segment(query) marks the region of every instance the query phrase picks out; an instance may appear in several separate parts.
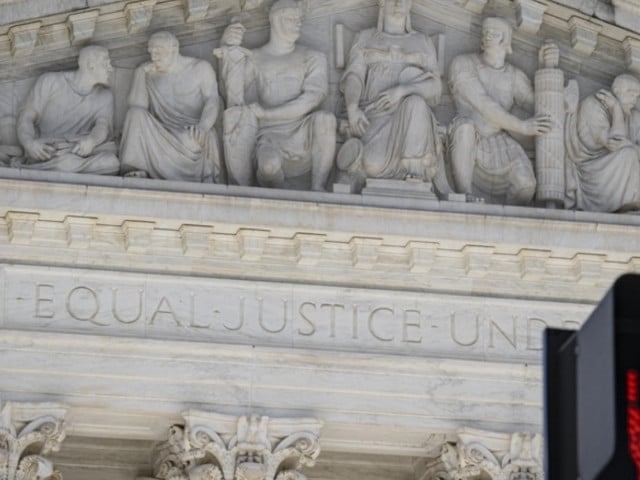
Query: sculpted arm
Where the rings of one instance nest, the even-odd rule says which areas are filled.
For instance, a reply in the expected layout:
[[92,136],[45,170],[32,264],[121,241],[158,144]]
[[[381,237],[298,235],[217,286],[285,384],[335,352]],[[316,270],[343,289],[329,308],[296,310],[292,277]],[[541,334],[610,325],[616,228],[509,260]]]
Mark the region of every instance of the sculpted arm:
[[528,77],[523,72],[518,70],[515,76],[515,82],[516,84],[514,89],[515,103],[528,112],[533,112],[535,107],[535,99],[533,87]]
[[581,109],[588,114],[589,128],[593,133],[593,137],[597,144],[607,148],[611,151],[615,151],[625,146],[631,146],[627,124],[622,107],[620,103],[613,93],[604,89],[600,89],[592,98],[585,101]]
[[46,78],[43,76],[38,79],[26,100],[23,108],[19,115],[17,125],[17,134],[19,141],[24,148],[28,157],[37,160],[42,161],[50,159],[55,152],[55,148],[42,142],[37,138],[36,129],[39,119],[39,106],[42,101],[42,97],[46,96]]
[[525,135],[532,135],[536,134],[534,122],[522,120],[504,109],[500,104],[488,95],[484,87],[473,71],[473,65],[466,65],[458,58],[452,62],[449,76],[453,95],[460,98],[466,103],[471,105],[476,111],[481,113],[484,118],[493,125],[501,129],[518,133]]
[[440,73],[436,71],[436,72],[425,74],[429,77],[424,80],[417,82],[404,85],[400,85],[403,89],[403,96],[418,95],[424,98],[429,104],[437,104],[439,101],[442,89],[442,83]]
[[35,125],[38,118],[38,114],[27,99],[27,103],[19,114],[17,125],[17,135],[19,140],[22,145],[27,145],[36,139],[36,134]]
[[430,39],[422,38],[424,58],[426,59],[423,67],[424,73],[420,78],[413,82],[403,85],[403,96],[418,95],[425,99],[426,102],[432,105],[436,105],[439,103],[442,91],[442,84],[441,75],[437,61],[437,56],[435,48]]
[[215,73],[211,66],[204,62],[199,65],[198,78],[202,78],[200,88],[205,101],[199,124],[199,128],[204,131],[208,131],[212,129],[217,119],[219,111],[219,103],[218,88]]
[[152,66],[151,62],[146,63],[141,65],[135,70],[131,88],[128,98],[128,103],[129,107],[138,107],[147,110],[149,107],[149,99],[146,84],[146,74]]
[[367,31],[359,34],[354,43],[349,54],[349,63],[346,71],[341,81],[340,87],[344,95],[350,129],[352,134],[359,137],[363,135],[369,125],[369,121],[364,112],[360,109],[359,105],[364,89],[364,85],[367,69],[364,59],[364,54],[363,49],[369,35]]
[[109,120],[103,118],[99,118],[88,136],[86,136],[79,140],[72,150],[72,153],[85,157],[91,154],[95,148],[97,146],[105,142],[109,135],[111,129]]

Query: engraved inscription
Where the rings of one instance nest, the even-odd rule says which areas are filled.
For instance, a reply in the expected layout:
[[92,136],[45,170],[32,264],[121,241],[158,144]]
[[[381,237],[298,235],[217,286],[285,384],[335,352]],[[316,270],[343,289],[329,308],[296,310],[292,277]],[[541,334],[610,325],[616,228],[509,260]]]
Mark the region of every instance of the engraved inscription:
[[517,355],[537,359],[542,346],[542,335],[545,327],[576,328],[589,312],[586,305],[584,315],[567,311],[566,307],[542,302],[524,307],[495,300],[495,305],[483,299],[462,302],[456,297],[403,293],[384,303],[376,302],[381,293],[364,290],[235,282],[210,281],[194,282],[184,289],[159,280],[124,281],[115,286],[93,272],[94,280],[78,283],[76,277],[43,278],[38,281],[9,282],[6,301],[19,303],[21,308],[8,310],[21,313],[4,324],[21,328],[58,329],[62,331],[85,331],[102,335],[139,335],[152,338],[190,339],[254,344],[261,341],[279,345],[341,349],[394,351],[401,353],[480,355],[484,358]]

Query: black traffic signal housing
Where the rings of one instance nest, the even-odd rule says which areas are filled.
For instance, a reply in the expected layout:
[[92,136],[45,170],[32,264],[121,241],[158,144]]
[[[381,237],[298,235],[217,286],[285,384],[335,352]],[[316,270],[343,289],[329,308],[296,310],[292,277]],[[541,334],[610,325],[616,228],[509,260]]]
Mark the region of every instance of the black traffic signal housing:
[[583,325],[578,331],[551,329],[545,330],[545,362],[544,367],[545,385],[544,400],[545,404],[546,480],[640,480],[640,275],[629,274],[619,278]]

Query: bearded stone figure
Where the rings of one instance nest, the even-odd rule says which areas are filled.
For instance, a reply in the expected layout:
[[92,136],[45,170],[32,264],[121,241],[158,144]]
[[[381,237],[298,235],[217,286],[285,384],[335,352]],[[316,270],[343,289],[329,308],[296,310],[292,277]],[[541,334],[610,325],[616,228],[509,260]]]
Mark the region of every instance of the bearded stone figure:
[[347,107],[349,138],[338,153],[338,167],[356,177],[392,179],[402,179],[412,177],[430,181],[442,165],[442,149],[437,130],[437,124],[430,107],[439,103],[442,88],[441,77],[433,44],[424,34],[412,30],[410,19],[411,0],[380,0],[378,24],[376,28],[364,30],[358,34],[350,51],[348,64],[340,84]]
[[575,111],[567,115],[566,142],[569,171],[569,192],[570,206],[583,210],[607,212],[640,209],[640,146],[636,145],[640,139],[638,133],[638,113],[634,108],[640,96],[640,81],[632,75],[622,74],[614,79],[611,90],[602,89],[584,99]]
[[180,55],[178,38],[168,32],[157,32],[150,37],[148,44],[151,61],[144,63],[136,69],[128,99],[129,109],[124,123],[120,154],[122,163],[122,173],[128,176],[148,177],[159,179],[221,183],[225,182],[225,170],[220,158],[218,143],[214,127],[218,114],[219,102],[215,72],[207,61]]
[[77,71],[47,73],[40,76],[31,90],[19,115],[17,125],[17,136],[24,150],[24,157],[15,158],[10,164],[14,167],[64,172],[102,174],[110,175],[118,173],[120,166],[116,153],[117,149],[113,140],[113,120],[114,104],[113,95],[108,86],[110,74],[112,70],[108,49],[97,46],[87,46],[80,51]]

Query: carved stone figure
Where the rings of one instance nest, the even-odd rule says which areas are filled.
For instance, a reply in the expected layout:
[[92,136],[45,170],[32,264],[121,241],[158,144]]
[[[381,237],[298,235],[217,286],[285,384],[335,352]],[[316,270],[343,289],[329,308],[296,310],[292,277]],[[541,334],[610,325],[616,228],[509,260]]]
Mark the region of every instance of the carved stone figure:
[[[333,165],[336,122],[333,114],[317,110],[324,100],[328,91],[327,60],[324,54],[297,44],[301,29],[302,11],[299,2],[292,0],[278,0],[272,6],[269,15],[270,29],[270,41],[260,48],[249,51],[237,49],[243,39],[245,28],[240,22],[229,25],[223,35],[221,48],[217,54],[223,61],[222,71],[230,74],[224,79],[231,106],[225,113],[224,122],[226,161],[231,184],[250,185],[257,181],[258,185],[268,187],[308,189],[324,191]],[[236,87],[238,72],[242,72],[245,86],[245,98],[241,99]],[[241,62],[245,65],[241,70],[223,62]]]
[[378,28],[367,29],[358,34],[350,51],[348,64],[340,85],[346,103],[348,118],[348,132],[351,138],[345,142],[338,155],[338,167],[356,176],[375,178],[404,179],[409,176],[429,180],[435,176],[439,163],[442,164],[442,148],[437,131],[436,120],[429,106],[439,103],[442,86],[435,48],[430,40],[424,35],[411,29],[410,18],[411,0],[380,0]]
[[123,135],[120,154],[122,163],[122,171],[125,175],[184,181],[221,183],[225,181],[225,170],[220,158],[218,143],[214,127],[218,114],[219,101],[216,76],[210,64],[202,60],[180,55],[178,38],[168,32],[157,32],[150,37],[148,45],[151,61],[143,63],[135,71],[128,101],[129,107],[123,128]]
[[[534,106],[534,93],[529,78],[519,69],[506,62],[506,57],[511,51],[512,27],[502,18],[485,18],[482,29],[482,53],[459,55],[451,63],[449,73],[449,83],[457,109],[457,115],[450,126],[449,148],[452,174],[456,190],[460,193],[478,195],[490,201],[525,205],[531,202],[536,188],[536,181],[531,163],[524,150],[512,135],[535,136],[548,132],[551,127],[551,120],[548,115],[541,115],[522,120],[510,112],[516,104],[531,112]],[[557,46],[546,43],[542,48],[541,57],[557,55]]]
[[639,140],[630,127],[634,107],[640,95],[640,81],[632,75],[624,74],[615,78],[610,91],[602,89],[582,101],[575,112],[567,115],[566,146],[570,169],[569,178],[574,179],[575,183],[569,190],[569,195],[574,206],[578,209],[609,212],[640,208],[640,147],[635,143]]
[[80,51],[77,71],[47,73],[40,76],[31,90],[19,115],[17,126],[18,138],[24,149],[25,156],[13,160],[12,166],[34,169],[81,173],[106,174],[117,174],[120,168],[112,130],[114,103],[112,92],[107,86],[112,69],[107,48],[89,45]]

